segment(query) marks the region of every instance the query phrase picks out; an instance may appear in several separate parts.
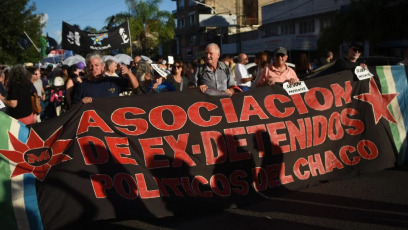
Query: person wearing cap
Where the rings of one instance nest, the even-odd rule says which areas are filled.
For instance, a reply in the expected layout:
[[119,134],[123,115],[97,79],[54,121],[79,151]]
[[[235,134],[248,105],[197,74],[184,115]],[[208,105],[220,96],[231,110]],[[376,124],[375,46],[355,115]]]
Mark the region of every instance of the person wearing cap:
[[119,94],[129,89],[129,83],[130,81],[131,88],[134,89],[140,86],[136,77],[130,70],[126,65],[119,64],[120,69],[123,77],[105,77],[104,72],[105,67],[105,63],[102,54],[99,52],[95,52],[87,55],[86,62],[88,73],[88,78],[81,83],[75,90],[73,99],[73,103],[92,103],[93,98],[97,98],[114,97],[119,96]]
[[288,82],[292,84],[299,81],[299,80],[294,70],[287,65],[286,62],[288,58],[287,51],[284,47],[279,47],[275,49],[273,59],[274,59],[273,63],[265,67],[260,74],[259,79],[257,83],[256,82],[257,86],[266,85],[274,85],[275,83],[279,83]]
[[84,75],[85,64],[82,62],[77,62],[79,63],[70,66],[68,70],[68,79],[66,82],[65,91],[66,89],[66,96],[65,96],[68,110],[70,108],[72,104],[72,100],[74,93],[75,89],[78,85],[82,83],[82,78]]
[[363,50],[363,44],[360,42],[351,42],[349,45],[348,52],[347,56],[343,58],[336,60],[336,61],[333,68],[334,68],[335,73],[336,72],[344,70],[353,70],[358,66],[365,68],[367,64],[361,63],[358,60]]
[[201,92],[205,94],[208,89],[212,89],[209,91],[218,91],[224,94],[224,93],[230,96],[234,94],[235,81],[232,75],[230,68],[223,62],[219,61],[220,55],[220,49],[218,45],[214,43],[211,43],[206,46],[205,53],[206,53],[205,60],[205,65],[197,68],[196,69],[191,80],[190,85],[198,86]]

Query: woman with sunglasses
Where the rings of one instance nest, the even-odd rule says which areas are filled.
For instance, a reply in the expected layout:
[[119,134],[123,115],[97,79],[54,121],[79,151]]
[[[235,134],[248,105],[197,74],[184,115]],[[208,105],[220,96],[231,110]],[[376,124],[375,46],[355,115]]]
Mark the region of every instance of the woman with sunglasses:
[[176,91],[182,91],[187,89],[188,85],[188,81],[187,77],[183,76],[183,71],[184,65],[182,61],[180,60],[178,60],[174,62],[171,72],[171,75],[168,76],[167,81],[172,84]]

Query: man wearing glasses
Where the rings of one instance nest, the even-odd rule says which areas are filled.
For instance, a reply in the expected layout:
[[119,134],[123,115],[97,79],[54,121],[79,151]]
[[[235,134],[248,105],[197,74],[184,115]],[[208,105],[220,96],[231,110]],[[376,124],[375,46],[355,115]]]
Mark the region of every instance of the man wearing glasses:
[[275,83],[279,83],[288,82],[292,84],[299,81],[299,80],[294,70],[287,65],[286,62],[288,58],[287,51],[284,47],[279,47],[275,49],[273,59],[274,59],[273,63],[264,68],[260,74],[259,80],[256,84],[257,86],[266,85],[274,85]]
[[358,60],[363,50],[363,46],[362,43],[358,42],[351,42],[349,46],[348,52],[347,56],[336,61],[334,68],[336,71],[349,70],[354,70],[358,65],[364,68],[367,66],[363,63],[360,63]]

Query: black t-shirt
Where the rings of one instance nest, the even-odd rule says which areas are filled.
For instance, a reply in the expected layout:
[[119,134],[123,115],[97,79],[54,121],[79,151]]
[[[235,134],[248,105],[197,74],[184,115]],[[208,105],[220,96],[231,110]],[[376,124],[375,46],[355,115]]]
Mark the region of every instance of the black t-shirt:
[[336,61],[334,65],[335,71],[350,70],[354,71],[355,68],[360,65],[360,62],[357,60],[356,62],[352,62],[348,59],[346,58],[342,58],[337,60]]
[[187,89],[188,85],[188,81],[189,81],[186,77],[182,76],[181,79],[182,77],[182,82],[180,82],[180,83],[175,80],[173,75],[169,75],[167,78],[167,81],[171,83],[177,92],[178,91],[182,91]]
[[31,82],[29,85],[10,85],[9,88],[7,100],[17,100],[17,106],[14,108],[8,108],[9,115],[17,119],[23,118],[29,116],[32,112],[31,98],[32,92],[34,92],[35,88]]
[[96,81],[89,81],[85,80],[75,88],[73,99],[73,103],[77,103],[81,102],[81,99],[85,97],[97,98],[114,97],[119,96],[120,92],[121,93],[129,88],[129,80],[121,77],[106,77],[106,76]]

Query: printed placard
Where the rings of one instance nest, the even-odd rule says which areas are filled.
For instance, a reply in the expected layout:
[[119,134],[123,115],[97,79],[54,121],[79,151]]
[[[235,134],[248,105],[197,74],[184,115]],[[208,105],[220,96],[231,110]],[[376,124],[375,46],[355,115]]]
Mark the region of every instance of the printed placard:
[[158,64],[151,64],[151,65],[155,71],[161,75],[163,77],[167,77],[168,74],[164,69],[160,68]]
[[354,71],[356,75],[359,80],[363,80],[368,79],[374,76],[369,70],[368,68],[364,68],[360,66],[357,66]]
[[283,83],[283,87],[289,95],[291,95],[303,93],[309,91],[309,90],[306,85],[304,81],[298,81],[300,82],[296,82],[293,84],[289,84],[289,82],[287,82]]
[[174,65],[174,57],[172,56],[168,56],[168,64],[172,65],[173,63]]

